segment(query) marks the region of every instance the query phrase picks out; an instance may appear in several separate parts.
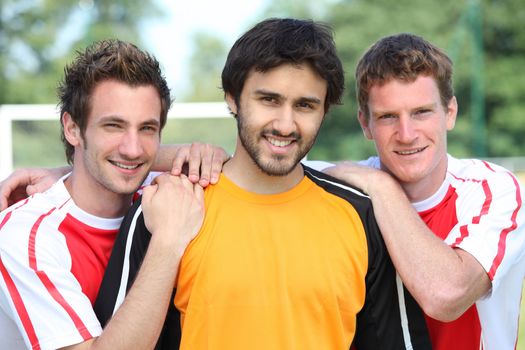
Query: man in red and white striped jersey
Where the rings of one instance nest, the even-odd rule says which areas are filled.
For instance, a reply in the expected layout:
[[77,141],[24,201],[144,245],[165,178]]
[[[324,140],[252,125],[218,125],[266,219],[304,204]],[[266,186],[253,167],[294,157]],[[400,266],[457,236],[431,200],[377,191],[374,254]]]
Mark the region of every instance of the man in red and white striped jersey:
[[370,195],[378,222],[392,259],[401,278],[425,312],[434,350],[510,350],[516,347],[522,286],[525,273],[525,213],[523,209],[523,190],[513,173],[499,166],[476,159],[457,159],[447,154],[446,132],[454,127],[457,111],[457,103],[452,90],[452,62],[441,50],[420,37],[409,34],[398,34],[381,39],[366,52],[357,66],[356,75],[359,106],[359,121],[366,137],[374,142],[379,155],[362,163],[368,168],[345,163],[326,171],[361,188]]
[[169,89],[155,58],[131,44],[116,40],[97,42],[79,54],[73,63],[66,68],[65,77],[58,88],[61,111],[62,137],[71,171],[44,193],[36,194],[13,205],[0,213],[0,349],[92,349],[153,348],[163,323],[180,258],[187,244],[199,229],[203,216],[203,188],[198,184],[194,184],[185,176],[162,175],[153,180],[153,185],[144,187],[142,203],[148,227],[154,232],[148,253],[135,282],[123,305],[103,330],[93,311],[93,305],[120,223],[140,185],[150,183],[149,171],[156,158],[160,137],[171,102]]

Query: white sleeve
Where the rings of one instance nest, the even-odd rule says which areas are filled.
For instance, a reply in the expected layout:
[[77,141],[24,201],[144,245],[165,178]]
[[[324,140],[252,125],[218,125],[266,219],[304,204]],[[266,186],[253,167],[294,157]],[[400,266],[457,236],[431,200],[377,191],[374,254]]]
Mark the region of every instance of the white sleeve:
[[487,272],[492,282],[493,290],[497,288],[510,270],[516,267],[525,266],[525,212],[523,208],[524,193],[517,179],[509,172],[499,172],[485,180],[465,186],[463,191],[458,193],[457,216],[459,221],[449,236],[447,243],[452,246],[458,247],[472,254],[481,264]]
[[[0,269],[2,273],[0,279],[0,306],[3,311],[0,316],[11,320],[1,320],[0,325],[10,321],[14,328],[18,330],[18,334],[2,335],[13,339],[23,338],[27,348],[54,349],[82,342],[99,335],[103,331],[95,315],[89,298],[83,293],[80,285],[71,271],[71,258],[64,236],[58,232],[57,227],[53,227],[58,220],[47,220],[46,214],[39,216],[19,215],[15,211],[0,231]],[[35,236],[35,227],[38,223],[38,232]]]

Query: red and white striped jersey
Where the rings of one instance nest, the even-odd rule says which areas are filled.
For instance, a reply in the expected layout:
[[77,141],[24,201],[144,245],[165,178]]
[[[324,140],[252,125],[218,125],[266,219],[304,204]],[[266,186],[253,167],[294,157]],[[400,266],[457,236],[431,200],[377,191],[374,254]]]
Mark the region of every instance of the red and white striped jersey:
[[[434,349],[441,350],[505,350],[515,349],[518,332],[518,324],[522,287],[525,275],[525,212],[523,208],[524,192],[515,176],[504,168],[488,162],[474,159],[456,159],[449,155],[446,179],[438,191],[428,198],[413,205],[429,228],[450,246],[463,249],[476,258],[486,271],[492,283],[491,291],[484,297],[479,300],[456,321],[445,323],[426,317]],[[362,163],[379,169],[379,158],[373,157]]]
[[90,215],[76,206],[63,183],[65,176],[44,193],[35,195],[14,205],[0,213],[0,349],[54,349],[82,342],[100,334],[102,330],[93,310],[93,306],[122,218],[107,219]]

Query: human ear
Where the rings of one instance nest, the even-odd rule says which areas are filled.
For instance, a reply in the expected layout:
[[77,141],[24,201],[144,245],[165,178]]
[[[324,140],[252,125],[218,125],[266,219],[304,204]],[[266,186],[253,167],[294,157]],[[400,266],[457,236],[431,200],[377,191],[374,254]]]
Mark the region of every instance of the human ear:
[[454,95],[450,100],[447,107],[446,116],[446,124],[447,130],[451,130],[454,128],[458,110],[458,106],[456,97]]
[[373,139],[372,134],[369,128],[369,120],[365,114],[362,110],[359,110],[358,115],[358,120],[360,124],[364,135],[367,139],[371,140]]
[[71,116],[68,112],[64,112],[61,120],[63,127],[64,137],[72,146],[76,146],[80,144],[81,138],[80,128],[78,126],[73,120]]
[[238,112],[238,109],[237,104],[234,97],[230,94],[228,92],[225,96],[225,99],[229,109],[234,116],[237,116]]

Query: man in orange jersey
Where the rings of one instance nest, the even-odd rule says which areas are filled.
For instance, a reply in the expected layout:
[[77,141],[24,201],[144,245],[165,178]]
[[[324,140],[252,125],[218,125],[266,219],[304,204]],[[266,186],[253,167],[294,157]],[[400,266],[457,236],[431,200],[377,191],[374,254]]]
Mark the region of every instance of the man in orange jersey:
[[[347,349],[353,345],[358,349],[431,349],[422,312],[396,276],[377,225],[370,200],[358,190],[299,163],[312,146],[329,107],[340,102],[344,86],[343,70],[328,27],[312,21],[288,19],[270,19],[256,25],[236,41],[229,54],[221,77],[226,101],[238,125],[237,145],[232,159],[225,164],[219,181],[205,190],[206,215],[202,228],[186,250],[181,262],[172,306],[160,344],[165,348],[200,349]],[[138,201],[126,217],[105,275],[95,308],[103,323],[117,310],[126,291],[133,283],[136,271],[146,251],[150,235],[142,217],[142,209]],[[158,207],[157,217],[166,217],[171,213]]]

